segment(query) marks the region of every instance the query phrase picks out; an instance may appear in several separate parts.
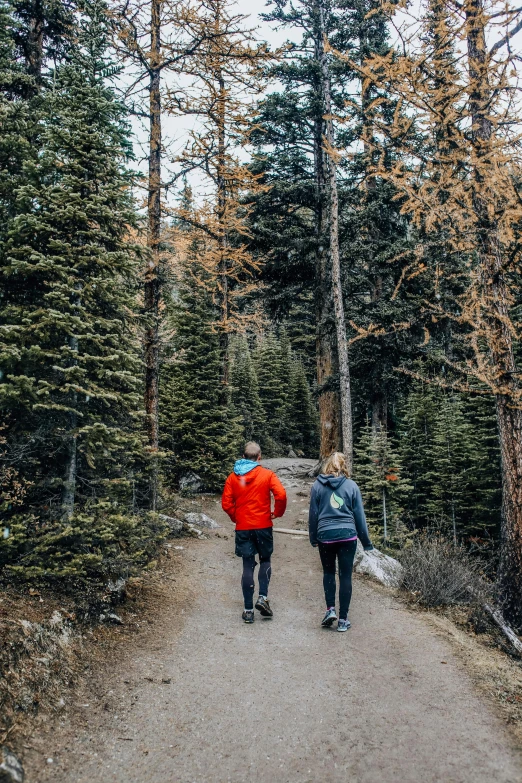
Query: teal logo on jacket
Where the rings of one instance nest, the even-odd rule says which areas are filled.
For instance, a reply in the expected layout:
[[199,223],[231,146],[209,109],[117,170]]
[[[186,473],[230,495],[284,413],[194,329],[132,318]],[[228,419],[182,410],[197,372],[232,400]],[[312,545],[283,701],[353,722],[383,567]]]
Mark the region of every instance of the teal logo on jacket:
[[339,509],[344,505],[344,500],[340,497],[335,494],[335,492],[332,492],[332,494],[330,498],[330,503],[331,507],[338,510]]

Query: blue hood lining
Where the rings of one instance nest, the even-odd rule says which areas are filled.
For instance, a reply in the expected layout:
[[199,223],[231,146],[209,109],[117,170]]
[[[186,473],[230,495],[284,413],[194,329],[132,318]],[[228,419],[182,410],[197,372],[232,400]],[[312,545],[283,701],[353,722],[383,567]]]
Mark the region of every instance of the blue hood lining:
[[260,463],[256,461],[248,460],[243,458],[236,461],[234,465],[233,471],[236,475],[240,476],[244,476],[255,468],[259,467]]

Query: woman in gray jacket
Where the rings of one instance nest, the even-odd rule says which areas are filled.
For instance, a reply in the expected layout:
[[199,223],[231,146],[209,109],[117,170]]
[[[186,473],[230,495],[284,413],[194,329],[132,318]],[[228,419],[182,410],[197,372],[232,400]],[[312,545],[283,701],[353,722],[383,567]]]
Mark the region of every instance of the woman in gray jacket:
[[344,455],[337,452],[329,457],[324,467],[324,472],[320,474],[312,487],[309,514],[309,535],[312,546],[318,546],[324,573],[323,580],[327,610],[322,623],[322,627],[331,627],[337,617],[335,607],[336,585],[335,573],[337,560],[339,568],[339,597],[340,605],[337,631],[346,632],[351,625],[348,619],[348,613],[352,592],[352,572],[358,537],[366,551],[374,549],[369,536],[360,490],[356,483],[350,479]]

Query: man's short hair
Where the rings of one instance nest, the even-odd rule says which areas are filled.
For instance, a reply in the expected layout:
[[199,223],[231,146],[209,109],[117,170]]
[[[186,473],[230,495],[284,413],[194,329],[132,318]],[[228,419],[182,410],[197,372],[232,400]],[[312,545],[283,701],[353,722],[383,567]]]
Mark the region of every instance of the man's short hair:
[[249,460],[256,461],[259,457],[261,453],[261,449],[259,444],[253,441],[245,443],[244,452],[244,458]]

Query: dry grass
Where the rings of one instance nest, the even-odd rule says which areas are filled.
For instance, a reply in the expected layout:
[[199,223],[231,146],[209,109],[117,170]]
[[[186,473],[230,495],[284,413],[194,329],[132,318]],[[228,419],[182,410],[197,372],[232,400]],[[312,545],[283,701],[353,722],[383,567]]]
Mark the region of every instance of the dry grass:
[[72,607],[61,602],[54,597],[34,591],[25,595],[10,591],[0,592],[0,742],[8,735],[13,736],[28,716],[35,714],[42,707],[51,710],[60,710],[65,703],[64,695],[73,686],[80,667],[81,637],[74,629],[74,612]]
[[464,550],[441,538],[423,537],[401,552],[399,559],[402,566],[400,587],[410,593],[414,601],[428,608],[485,602],[487,598],[487,587],[480,576],[480,563],[470,557]]

